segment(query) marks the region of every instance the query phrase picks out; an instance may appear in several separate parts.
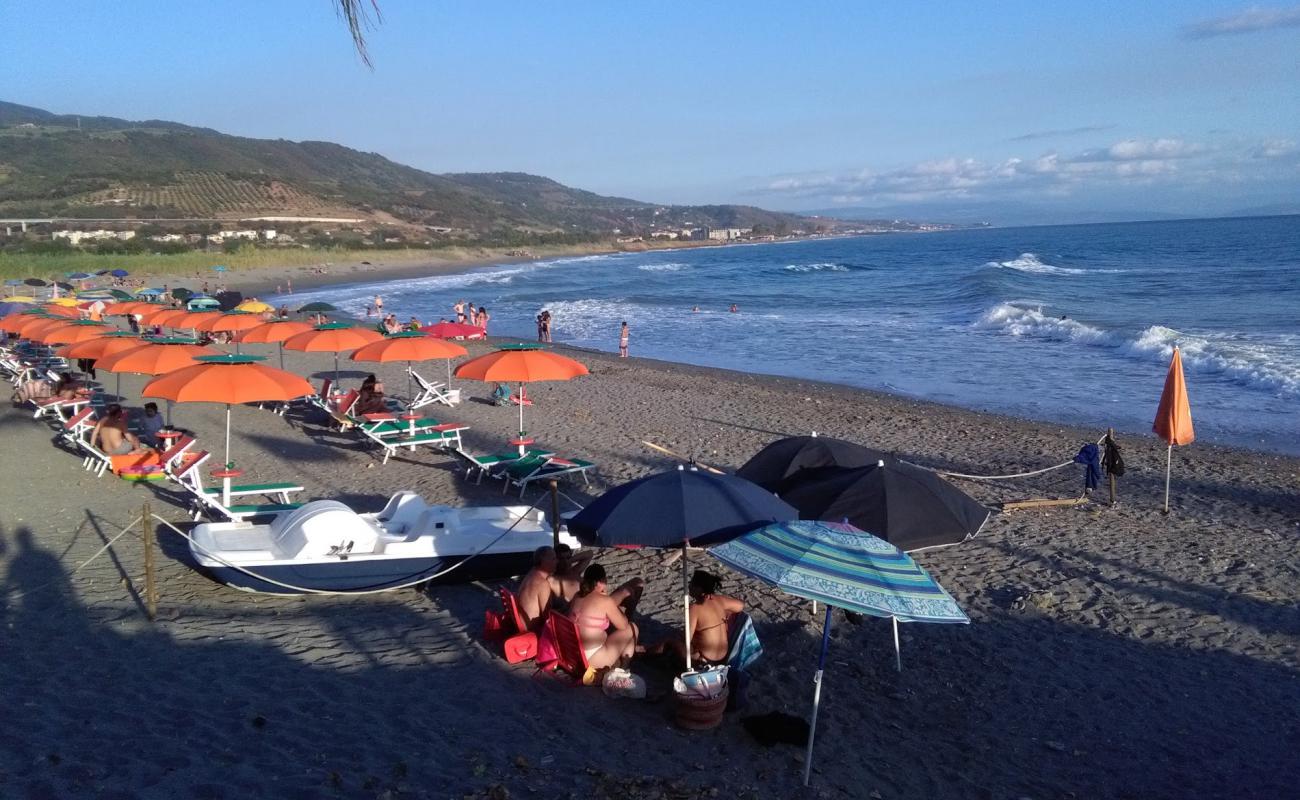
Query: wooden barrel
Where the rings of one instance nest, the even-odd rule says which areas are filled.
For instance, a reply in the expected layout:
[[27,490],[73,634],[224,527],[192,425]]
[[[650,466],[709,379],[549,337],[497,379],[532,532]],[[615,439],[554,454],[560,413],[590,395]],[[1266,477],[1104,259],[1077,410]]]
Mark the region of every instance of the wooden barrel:
[[721,724],[726,709],[728,697],[728,688],[724,687],[720,695],[716,698],[706,699],[693,694],[676,693],[675,722],[679,727],[690,730],[706,730],[714,728]]

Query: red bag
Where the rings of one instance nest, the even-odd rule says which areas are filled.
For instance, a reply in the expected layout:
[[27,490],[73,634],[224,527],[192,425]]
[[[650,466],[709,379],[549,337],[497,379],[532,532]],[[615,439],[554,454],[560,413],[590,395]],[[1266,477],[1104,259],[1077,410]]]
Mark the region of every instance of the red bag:
[[536,658],[539,665],[545,666],[558,661],[559,657],[558,647],[551,633],[550,626],[544,626],[538,638],[538,642]]
[[504,654],[509,663],[514,664],[533,659],[537,655],[538,639],[534,632],[526,632],[507,638],[504,643]]
[[489,609],[485,611],[485,621],[483,631],[483,638],[487,641],[499,641],[503,639],[507,636],[506,622],[504,613],[495,611]]

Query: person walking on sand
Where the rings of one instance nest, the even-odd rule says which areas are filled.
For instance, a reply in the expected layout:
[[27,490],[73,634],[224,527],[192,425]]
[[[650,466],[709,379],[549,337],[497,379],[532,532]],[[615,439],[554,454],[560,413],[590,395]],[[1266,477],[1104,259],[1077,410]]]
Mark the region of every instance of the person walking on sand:
[[621,326],[619,344],[619,349],[620,357],[624,358],[628,358],[629,327],[627,322],[623,321]]
[[462,299],[453,304],[453,309],[455,314],[456,322],[461,324],[465,323],[465,315],[464,311],[465,301]]
[[293,293],[291,277],[286,277],[286,290],[289,295]]
[[490,316],[486,307],[480,307],[478,313],[478,326],[483,329],[484,336],[486,336]]

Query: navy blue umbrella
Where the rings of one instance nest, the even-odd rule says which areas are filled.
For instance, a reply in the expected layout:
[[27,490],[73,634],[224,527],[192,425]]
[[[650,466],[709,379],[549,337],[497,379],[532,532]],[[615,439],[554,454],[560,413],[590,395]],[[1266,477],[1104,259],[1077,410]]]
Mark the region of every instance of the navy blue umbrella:
[[124,269],[119,268],[109,271],[109,274],[113,276],[118,278],[127,277],[130,273]]
[[686,663],[689,671],[691,664],[689,633],[690,625],[686,547],[690,544],[705,545],[725,542],[763,525],[798,519],[797,510],[758,485],[737,476],[699,471],[694,466],[652,475],[620,485],[601,495],[569,521],[568,527],[584,544],[603,546],[683,547],[682,568],[686,626]]

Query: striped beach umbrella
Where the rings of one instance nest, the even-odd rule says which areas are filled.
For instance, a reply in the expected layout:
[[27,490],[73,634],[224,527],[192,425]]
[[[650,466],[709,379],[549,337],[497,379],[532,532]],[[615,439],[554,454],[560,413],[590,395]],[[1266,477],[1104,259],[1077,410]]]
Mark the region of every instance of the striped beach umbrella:
[[771,524],[713,548],[708,552],[735,570],[775,585],[790,594],[827,604],[821,648],[815,679],[813,710],[804,768],[804,785],[809,782],[814,738],[830,630],[832,606],[893,620],[896,664],[900,670],[898,622],[969,623],[969,618],[943,588],[907,554],[888,542],[844,524],[804,520]]

